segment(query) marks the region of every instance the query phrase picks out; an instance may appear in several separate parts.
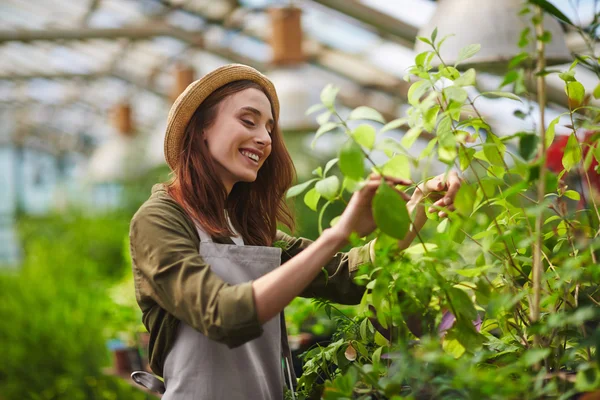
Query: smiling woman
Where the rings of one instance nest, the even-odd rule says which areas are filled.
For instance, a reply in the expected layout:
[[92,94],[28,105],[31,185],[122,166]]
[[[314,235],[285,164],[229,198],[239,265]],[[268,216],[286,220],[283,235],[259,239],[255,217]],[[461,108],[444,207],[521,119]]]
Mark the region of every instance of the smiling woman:
[[[275,88],[267,78],[252,68],[241,65],[229,65],[216,70],[190,85],[175,102],[169,115],[165,140],[165,157],[174,174],[170,183],[156,185],[151,196],[134,215],[130,228],[130,248],[138,303],[143,313],[143,321],[150,334],[149,358],[154,372],[164,377],[165,399],[282,399],[284,383],[281,359],[285,358],[287,383],[294,386],[283,309],[296,296],[319,297],[346,304],[357,304],[366,289],[352,282],[359,266],[372,261],[372,242],[344,253],[339,252],[353,233],[361,237],[369,235],[376,227],[372,213],[373,196],[381,184],[394,196],[408,197],[403,193],[385,187],[410,183],[404,180],[373,176],[365,181],[364,188],[355,193],[335,226],[324,231],[316,241],[292,237],[276,229],[278,221],[293,229],[293,219],[285,202],[285,193],[294,180],[294,169],[278,125],[279,104]],[[442,201],[451,206],[457,187],[440,181],[434,190],[448,191]],[[425,213],[420,206],[413,233],[420,228]],[[411,208],[416,209],[421,199],[418,195]]]

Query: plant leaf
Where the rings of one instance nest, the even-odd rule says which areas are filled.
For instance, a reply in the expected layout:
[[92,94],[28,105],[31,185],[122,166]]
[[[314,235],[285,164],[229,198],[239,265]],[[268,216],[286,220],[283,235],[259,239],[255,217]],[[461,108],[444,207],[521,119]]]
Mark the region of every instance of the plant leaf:
[[372,150],[375,140],[376,134],[375,129],[371,126],[366,124],[362,124],[355,128],[351,134],[355,141],[362,146],[368,148],[366,149]]
[[324,170],[323,175],[326,176],[329,170],[337,163],[339,159],[337,158],[335,158],[331,160],[327,162],[327,163]]
[[338,164],[340,169],[345,176],[357,180],[362,179],[364,175],[364,155],[360,146],[351,139],[349,139],[342,147],[340,151]]
[[476,73],[475,69],[471,68],[470,68],[454,81],[454,85],[462,87],[475,85],[476,81]]
[[379,133],[382,133],[386,132],[390,130],[396,129],[406,124],[408,120],[406,119],[408,118],[398,118],[388,123],[380,129]]
[[488,97],[500,97],[507,98],[518,101],[522,103],[522,101],[520,97],[510,92],[496,91],[492,91],[490,92],[485,92],[480,95],[482,95]]
[[372,203],[373,213],[374,220],[381,231],[387,235],[397,239],[403,239],[407,234],[410,222],[405,200],[401,196],[396,190],[390,187],[387,183],[382,180],[382,182],[377,190]]
[[410,167],[408,158],[402,154],[398,154],[386,162],[382,169],[383,175],[398,178],[410,179]]
[[317,139],[324,134],[334,129],[338,126],[338,124],[333,122],[326,122],[325,124],[321,125],[317,131],[313,140],[310,147],[314,149]]
[[454,65],[456,68],[456,64],[457,65],[463,61],[472,57],[479,52],[481,48],[481,44],[471,44],[461,49],[458,56],[457,60]]
[[313,178],[315,179],[310,179],[310,180],[292,187],[287,191],[286,198],[292,198],[300,194],[306,190],[311,184],[317,180],[317,178]]
[[574,133],[572,133],[569,138],[565,147],[564,154],[562,160],[562,164],[565,169],[569,171],[580,162],[582,157],[580,145]]
[[320,196],[319,194],[314,187],[308,191],[305,195],[304,198],[304,202],[311,210],[316,211],[317,211],[317,207]]
[[569,18],[557,8],[547,0],[529,0],[530,3],[537,5],[543,9],[546,12],[552,16],[570,25],[573,25]]
[[309,107],[305,114],[307,116],[313,113],[321,110],[325,108],[325,106],[324,105],[319,103],[320,104],[311,105],[313,106]]
[[552,120],[548,127],[546,131],[545,138],[545,147],[548,149],[554,140],[555,136],[555,127],[558,122],[559,122],[560,118],[560,116]]
[[339,88],[331,84],[327,84],[321,92],[320,97],[321,101],[325,107],[331,109],[334,107],[335,99],[339,91]]
[[577,104],[577,105],[581,104],[585,96],[585,89],[583,85],[579,82],[576,81],[566,82],[565,91],[569,98],[571,100]]
[[334,175],[329,177],[328,177],[317,182],[315,186],[316,191],[323,197],[329,200],[334,199],[337,195],[339,191],[340,185],[339,178]]
[[353,110],[349,115],[348,119],[353,120],[370,120],[379,122],[385,124],[386,122],[382,115],[376,110],[372,108],[364,106],[360,106]]

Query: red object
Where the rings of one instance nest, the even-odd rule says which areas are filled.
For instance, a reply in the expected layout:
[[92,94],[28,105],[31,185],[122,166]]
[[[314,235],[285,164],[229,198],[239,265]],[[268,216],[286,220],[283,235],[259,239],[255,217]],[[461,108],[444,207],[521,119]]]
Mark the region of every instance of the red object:
[[[564,154],[564,150],[569,139],[569,135],[557,137],[547,151],[546,167],[553,172],[558,174],[563,170],[562,159]],[[591,185],[598,191],[600,191],[600,174],[595,170],[598,165],[597,159],[593,158],[588,173]],[[592,137],[596,132],[589,131],[585,133],[584,143],[592,144]],[[589,150],[589,146],[584,146],[583,155],[583,160],[587,155]],[[587,179],[582,176],[582,180],[587,187]]]

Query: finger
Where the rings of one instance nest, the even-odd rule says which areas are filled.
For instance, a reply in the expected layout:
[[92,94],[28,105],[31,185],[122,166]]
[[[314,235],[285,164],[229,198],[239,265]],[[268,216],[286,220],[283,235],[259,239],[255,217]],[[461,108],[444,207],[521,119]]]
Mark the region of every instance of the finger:
[[452,203],[457,193],[461,186],[461,181],[456,172],[452,170],[448,176],[447,184],[448,188],[447,192],[445,196],[445,204],[449,204]]
[[403,178],[399,178],[395,177],[385,176],[385,180],[388,182],[394,183],[396,185],[402,185],[406,186],[411,185],[413,184],[412,180]]
[[455,209],[454,205],[450,205],[450,206],[444,208],[442,212],[441,210],[438,214],[438,215],[440,218],[444,218],[448,216],[451,212],[455,211]]
[[441,176],[438,176],[431,179],[424,184],[424,193],[439,191],[443,190],[445,185],[443,181]]

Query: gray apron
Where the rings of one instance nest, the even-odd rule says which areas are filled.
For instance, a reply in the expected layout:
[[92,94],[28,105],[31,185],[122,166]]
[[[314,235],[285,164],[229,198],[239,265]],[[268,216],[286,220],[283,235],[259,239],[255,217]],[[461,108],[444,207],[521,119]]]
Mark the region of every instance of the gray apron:
[[[182,321],[180,323],[178,335],[165,360],[163,373],[166,391],[162,398],[166,400],[178,399],[213,400],[218,399],[237,400],[254,399],[277,400],[283,399],[284,383],[282,365],[281,321],[279,315],[263,325],[263,335],[231,350],[224,344],[211,340]],[[281,258],[281,249],[272,247],[235,245],[214,243],[208,234],[199,229],[200,242],[199,253],[205,262],[211,266],[211,270],[232,286],[257,279],[280,266]]]

